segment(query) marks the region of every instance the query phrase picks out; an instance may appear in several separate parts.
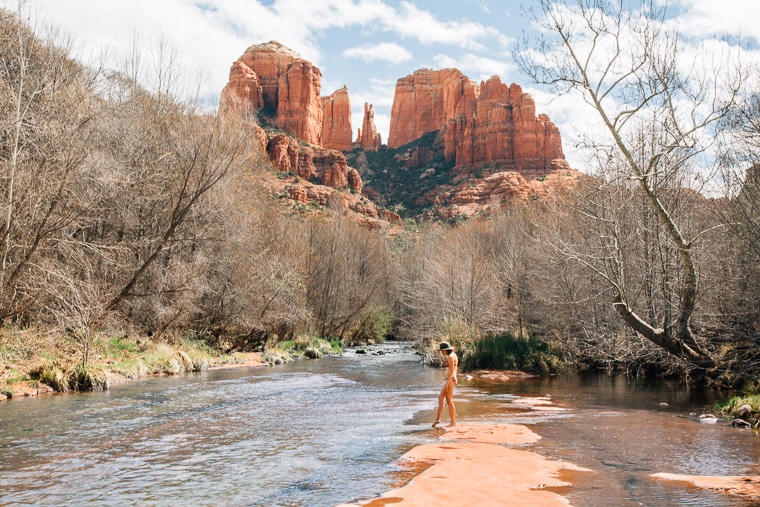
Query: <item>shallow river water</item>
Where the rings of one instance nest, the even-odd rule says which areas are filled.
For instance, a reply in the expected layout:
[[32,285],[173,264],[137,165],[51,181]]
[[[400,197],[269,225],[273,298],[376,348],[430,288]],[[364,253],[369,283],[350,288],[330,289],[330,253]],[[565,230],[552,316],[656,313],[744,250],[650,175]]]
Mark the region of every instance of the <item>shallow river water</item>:
[[[359,355],[350,350],[338,357],[299,361],[280,367],[215,370],[181,377],[155,378],[114,388],[110,392],[50,396],[0,403],[0,505],[157,505],[272,506],[330,506],[376,496],[410,478],[395,461],[412,446],[436,441],[440,431],[429,429],[443,372],[423,366],[407,344],[385,345],[386,355]],[[725,420],[714,425],[700,424],[696,416],[710,410],[721,394],[691,389],[672,383],[633,382],[625,378],[596,375],[491,382],[462,379],[455,398],[461,422],[514,422],[527,424],[543,438],[525,449],[590,468],[595,472],[567,474],[574,486],[557,490],[577,506],[752,506],[728,496],[651,479],[648,475],[655,472],[712,475],[760,474],[760,442],[756,431],[732,429]],[[558,413],[530,410],[511,403],[519,396],[547,396],[566,409]]]

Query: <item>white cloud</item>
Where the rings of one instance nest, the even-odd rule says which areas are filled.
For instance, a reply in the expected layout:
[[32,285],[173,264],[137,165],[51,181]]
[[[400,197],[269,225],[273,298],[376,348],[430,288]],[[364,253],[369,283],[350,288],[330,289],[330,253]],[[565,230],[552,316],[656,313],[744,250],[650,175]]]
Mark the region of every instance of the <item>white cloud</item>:
[[[187,73],[195,73],[201,66],[209,77],[208,90],[220,90],[226,82],[230,65],[250,44],[272,40],[277,40],[321,68],[336,55],[324,54],[323,39],[334,35],[326,32],[334,29],[364,31],[362,37],[385,32],[390,37],[416,41],[424,45],[447,45],[479,52],[496,43],[503,50],[511,41],[494,28],[468,20],[446,20],[408,0],[395,5],[386,0],[277,0],[273,2],[258,0],[160,0],[36,0],[32,5],[45,16],[46,20],[66,28],[88,49],[97,52],[107,45],[118,48],[124,47],[131,31],[136,27],[144,34],[147,42],[164,32],[177,49],[178,62]],[[412,53],[402,47],[403,42],[390,40],[385,43],[361,46],[348,51],[347,56],[363,58],[368,61],[386,61],[392,64],[411,61]],[[0,0],[0,4],[13,7],[11,0]]]
[[503,81],[507,81],[507,76],[515,72],[516,66],[511,62],[497,60],[479,56],[475,54],[466,54],[459,58],[453,58],[444,54],[438,54],[433,57],[434,62],[438,68],[455,68],[460,70],[471,79],[476,80],[485,80],[494,75],[499,76]]
[[392,10],[381,20],[386,31],[392,31],[403,37],[413,38],[426,45],[439,43],[448,44],[472,50],[482,50],[486,48],[479,40],[492,38],[497,39],[504,48],[511,42],[496,29],[466,20],[462,21],[440,21],[430,12],[418,9],[415,5],[409,2],[402,2],[400,11]]
[[674,21],[681,33],[698,38],[703,38],[728,34],[754,38],[756,42],[760,42],[760,25],[756,22],[760,16],[760,3],[756,0],[732,0],[729,5],[725,2],[717,2],[713,0],[680,0],[679,5],[682,12]]
[[342,52],[342,55],[347,58],[361,58],[366,62],[381,61],[385,61],[392,64],[397,64],[413,60],[412,53],[400,45],[393,43],[382,42],[377,44],[369,44],[359,47],[347,49]]
[[582,145],[586,139],[605,139],[610,135],[599,118],[596,110],[575,94],[566,94],[560,95],[533,88],[524,88],[523,92],[531,94],[536,104],[536,114],[546,114],[559,130],[561,137],[565,157],[572,168],[582,171],[588,171],[590,167],[590,158],[592,154],[589,150],[584,149]]

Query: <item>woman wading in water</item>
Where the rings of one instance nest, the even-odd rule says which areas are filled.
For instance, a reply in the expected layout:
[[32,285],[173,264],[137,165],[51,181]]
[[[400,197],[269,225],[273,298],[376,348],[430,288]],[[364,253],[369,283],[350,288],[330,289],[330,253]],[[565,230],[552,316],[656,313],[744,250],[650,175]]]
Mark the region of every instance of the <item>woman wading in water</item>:
[[453,395],[454,389],[457,383],[458,358],[451,345],[447,342],[442,342],[439,348],[442,354],[447,356],[444,363],[446,367],[445,381],[438,398],[438,408],[437,415],[432,427],[436,427],[440,422],[443,411],[445,399],[448,406],[450,418],[451,421],[449,426],[456,426],[456,412],[453,400]]

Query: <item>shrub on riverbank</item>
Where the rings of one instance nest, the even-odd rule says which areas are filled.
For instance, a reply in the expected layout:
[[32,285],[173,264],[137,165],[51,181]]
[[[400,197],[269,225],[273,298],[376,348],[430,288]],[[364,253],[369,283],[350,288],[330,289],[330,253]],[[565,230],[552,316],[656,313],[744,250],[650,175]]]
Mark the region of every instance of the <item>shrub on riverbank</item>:
[[[564,372],[564,366],[559,356],[543,341],[533,338],[512,337],[508,334],[498,334],[473,339],[451,338],[446,339],[455,349],[459,357],[459,367],[461,371],[490,370],[517,371],[542,375],[556,374]],[[432,365],[439,365],[443,362],[438,348],[439,342],[432,342],[425,353],[425,363]]]
[[716,407],[720,412],[726,415],[736,416],[738,409],[744,405],[750,405],[752,415],[760,413],[760,394],[748,394],[746,395],[739,395],[731,397],[727,402],[717,404]]
[[394,318],[393,310],[383,305],[379,306],[371,306],[362,311],[356,325],[348,338],[344,339],[345,344],[351,346],[367,344],[381,343],[391,334]]
[[559,373],[563,370],[562,362],[558,356],[550,350],[546,342],[533,338],[512,337],[508,334],[487,336],[473,342],[461,359],[462,368],[466,370],[515,370],[544,375]]

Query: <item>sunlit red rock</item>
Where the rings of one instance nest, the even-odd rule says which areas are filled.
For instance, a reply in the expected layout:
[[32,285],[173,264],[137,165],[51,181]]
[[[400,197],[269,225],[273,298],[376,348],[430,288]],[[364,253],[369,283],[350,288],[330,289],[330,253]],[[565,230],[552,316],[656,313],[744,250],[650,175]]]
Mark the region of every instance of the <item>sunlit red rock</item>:
[[348,91],[347,87],[345,86],[329,96],[323,97],[321,99],[323,113],[322,136],[322,146],[342,151],[350,151],[352,147],[351,109]]
[[275,112],[277,111],[280,80],[280,76],[287,72],[292,63],[300,58],[298,54],[275,41],[271,41],[267,43],[253,45],[246,49],[244,53],[237,61],[243,63],[257,74],[262,89],[263,107]]
[[281,172],[291,172],[303,179],[317,178],[326,186],[337,189],[347,188],[360,192],[362,188],[362,180],[357,170],[348,167],[345,156],[339,151],[300,144],[298,140],[284,134],[278,134],[269,139],[266,150],[272,163]]
[[321,71],[306,60],[299,60],[294,61],[279,78],[277,118],[277,125],[285,131],[307,142],[318,146],[322,146],[322,105],[320,97],[321,79]]
[[364,112],[362,128],[358,132],[358,137],[356,142],[366,151],[378,151],[382,143],[381,137],[377,130],[374,121],[374,112],[372,104],[364,103]]
[[[229,90],[225,103],[229,103],[230,96],[242,101],[247,96],[251,96],[249,104],[240,107],[244,110],[262,110],[279,128],[307,142],[317,145],[322,145],[322,103],[320,98],[321,80],[321,71],[309,62],[300,58],[297,54],[274,41],[249,47],[233,66],[230,77]],[[258,81],[256,93],[247,93],[247,88],[253,88],[253,79],[254,75]]]
[[561,197],[579,185],[583,178],[582,174],[572,169],[555,170],[538,179],[527,179],[521,174],[515,171],[506,171],[490,174],[480,178],[471,177],[454,186],[442,186],[434,188],[415,202],[419,206],[433,206],[443,218],[452,218],[459,216],[468,218],[490,209],[494,206],[500,206],[506,203],[522,202],[527,203],[537,201],[543,202]]
[[447,160],[454,160],[457,172],[462,173],[474,168],[495,167],[501,170],[515,170],[528,177],[537,177],[557,168],[569,168],[564,159],[559,131],[546,115],[536,116],[535,101],[516,84],[508,86],[495,76],[479,84],[472,82],[458,70],[448,69],[437,71],[423,69],[398,80],[391,115],[389,147],[399,147],[415,140],[430,132],[438,131],[444,140],[444,152]]
[[229,80],[222,92],[220,102],[220,110],[224,114],[233,110],[244,117],[263,107],[263,91],[257,75],[252,69],[240,61],[235,61],[231,67],[229,75]]
[[[316,204],[333,209],[352,211],[358,215],[354,219],[369,229],[383,229],[389,226],[398,227],[401,223],[401,218],[396,214],[390,211],[378,208],[374,203],[359,193],[352,193],[340,192],[323,185],[316,185],[302,179],[300,182],[287,182],[287,194],[290,199],[302,204]],[[281,185],[285,185],[283,181],[278,181]]]

